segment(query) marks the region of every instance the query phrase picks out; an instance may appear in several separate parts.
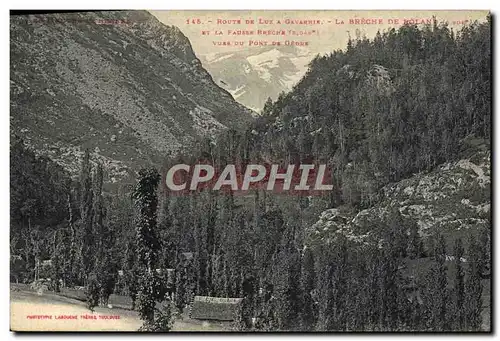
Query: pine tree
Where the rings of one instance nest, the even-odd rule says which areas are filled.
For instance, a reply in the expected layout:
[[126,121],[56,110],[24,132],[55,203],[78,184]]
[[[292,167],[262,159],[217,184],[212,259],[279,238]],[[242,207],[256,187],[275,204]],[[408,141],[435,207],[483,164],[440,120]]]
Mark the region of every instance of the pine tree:
[[460,238],[455,241],[454,252],[455,277],[454,288],[454,299],[455,321],[455,326],[454,330],[463,330],[464,326],[465,297],[464,276],[464,271],[462,263],[464,254],[464,249],[462,244],[462,240]]
[[442,235],[436,235],[434,239],[435,241],[433,247],[434,261],[426,276],[426,282],[423,293],[424,303],[426,309],[425,314],[427,315],[426,319],[427,323],[426,328],[433,331],[439,331],[448,330],[449,328],[447,312],[447,303],[449,294],[447,288],[447,268],[445,263],[446,259],[446,245]]
[[279,327],[276,312],[277,306],[276,308],[277,301],[274,295],[274,286],[269,283],[263,283],[263,291],[260,296],[260,304],[258,318],[258,322],[255,328],[262,331],[277,331]]
[[160,263],[162,268],[166,269],[169,268],[175,268],[175,250],[176,246],[175,239],[175,232],[174,230],[172,213],[170,210],[170,197],[164,193],[160,198],[160,208],[158,216],[158,220],[159,232],[162,242],[161,259]]
[[79,243],[78,236],[77,232],[75,228],[75,220],[76,220],[74,212],[78,211],[73,208],[74,195],[74,191],[69,192],[67,195],[68,223],[69,233],[68,257],[65,261],[65,273],[67,278],[66,285],[75,285],[77,281],[78,277],[79,265],[81,261],[79,258],[78,247]]
[[348,281],[350,274],[350,269],[348,261],[348,251],[347,240],[343,235],[337,242],[334,256],[335,266],[333,274],[334,305],[333,318],[335,321],[334,330],[346,330],[348,318],[347,313],[348,297],[350,288],[348,285]]
[[316,278],[314,258],[313,252],[310,248],[306,247],[302,259],[301,284],[302,297],[301,301],[302,305],[301,313],[302,327],[304,331],[310,331],[313,329],[316,322],[316,314],[314,301],[312,296],[312,292],[315,288],[316,284]]
[[423,245],[422,240],[419,234],[418,224],[414,221],[410,221],[409,224],[409,237],[408,246],[406,251],[408,256],[412,259],[420,258],[423,254]]
[[295,230],[291,225],[285,233],[278,251],[276,254],[277,266],[275,270],[276,314],[280,330],[296,330],[300,325],[299,317],[300,313],[300,307],[299,305],[301,296],[300,283],[300,256],[294,242]]
[[479,246],[480,244],[479,251],[480,251],[479,256],[479,270],[481,274],[481,277],[483,277],[488,274],[489,274],[490,270],[491,260],[491,251],[490,232],[489,228],[484,228],[480,230],[479,241]]
[[437,302],[436,309],[434,316],[434,327],[438,330],[448,330],[450,329],[447,317],[447,305],[449,294],[447,288],[447,279],[446,252],[446,244],[443,236],[439,234],[437,248],[435,252],[435,260],[437,264],[436,280],[435,297]]
[[381,302],[379,315],[379,328],[382,330],[395,330],[399,316],[398,297],[400,293],[397,286],[398,280],[398,268],[397,255],[399,254],[400,250],[399,246],[395,245],[395,248],[389,248],[388,250],[384,250],[381,254],[382,258],[379,264],[380,268],[379,280],[380,292],[380,298]]
[[127,287],[128,294],[131,299],[132,303],[132,310],[135,310],[137,297],[138,288],[139,272],[139,265],[137,261],[136,246],[135,240],[128,242],[125,254],[125,262],[124,280]]
[[399,211],[396,209],[390,213],[389,222],[389,227],[391,235],[391,248],[394,252],[394,256],[398,258],[402,257],[406,257],[407,247],[409,243],[408,236],[405,229],[405,223]]
[[81,258],[84,281],[88,277],[94,264],[94,258],[95,254],[93,249],[94,243],[94,233],[92,223],[92,216],[93,214],[92,209],[93,205],[92,184],[91,173],[90,154],[88,148],[85,152],[82,162],[80,177],[80,187],[81,191],[80,196],[80,212],[82,229],[81,232]]
[[272,114],[273,107],[273,103],[271,98],[269,96],[268,99],[266,101],[262,110],[262,116],[268,116]]
[[319,297],[319,311],[316,329],[320,331],[335,331],[335,321],[333,313],[334,313],[334,296],[333,273],[333,264],[325,264],[324,270],[324,274],[321,278],[319,289],[320,292]]
[[94,271],[97,276],[99,295],[99,303],[102,305],[107,305],[109,297],[113,291],[116,282],[117,272],[117,268],[113,253],[114,249],[114,235],[111,230],[109,217],[106,217],[103,197],[102,192],[104,173],[102,165],[98,163],[94,172],[93,181],[93,213],[92,220],[93,228],[96,244],[94,247],[96,255],[94,267]]
[[481,318],[482,308],[482,291],[483,289],[481,281],[481,265],[479,245],[474,236],[471,236],[469,240],[468,255],[467,259],[468,265],[465,286],[465,325],[467,330],[479,331],[481,327],[482,317]]
[[93,312],[95,307],[99,304],[99,285],[98,281],[97,276],[94,272],[91,272],[88,276],[87,285],[85,289],[86,299],[87,308],[91,310]]
[[53,289],[56,293],[60,291],[60,282],[62,275],[63,268],[64,246],[64,241],[62,235],[63,230],[55,230],[53,237],[53,247],[52,245],[53,250],[51,260],[51,280],[53,285]]
[[187,291],[188,273],[188,269],[179,261],[175,270],[176,276],[176,282],[175,286],[176,290],[175,295],[175,305],[181,314],[184,308],[188,303]]
[[102,164],[98,163],[95,168],[94,173],[92,179],[92,196],[93,200],[92,205],[92,233],[95,237],[95,250],[99,254],[103,247],[102,243],[105,233],[103,224],[104,216],[104,209],[102,191],[104,173]]

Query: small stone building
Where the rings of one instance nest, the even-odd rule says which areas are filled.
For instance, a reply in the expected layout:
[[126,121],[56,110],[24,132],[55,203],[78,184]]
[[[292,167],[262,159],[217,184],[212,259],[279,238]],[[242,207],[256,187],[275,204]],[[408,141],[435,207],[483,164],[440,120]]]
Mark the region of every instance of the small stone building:
[[190,306],[189,316],[193,319],[202,320],[225,321],[234,321],[240,305],[242,301],[242,298],[227,298],[203,296],[195,296]]

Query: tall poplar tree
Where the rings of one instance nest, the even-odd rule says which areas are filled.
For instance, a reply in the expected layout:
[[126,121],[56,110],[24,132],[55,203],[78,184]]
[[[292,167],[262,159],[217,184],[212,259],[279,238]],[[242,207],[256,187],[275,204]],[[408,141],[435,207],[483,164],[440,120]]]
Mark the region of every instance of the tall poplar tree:
[[156,270],[158,265],[158,255],[160,248],[160,242],[157,227],[157,208],[158,204],[157,189],[160,177],[156,169],[152,168],[150,169],[142,169],[139,173],[139,178],[132,195],[136,212],[136,247],[139,276],[138,281],[137,310],[141,319],[144,321],[141,331],[170,331],[172,320],[171,322],[170,302],[168,301],[163,306],[164,310],[156,308],[157,302],[163,301],[166,294],[162,287],[160,279]]
[[90,154],[88,149],[86,149],[84,155],[82,162],[80,177],[80,207],[81,225],[80,238],[81,242],[80,246],[81,254],[81,262],[83,273],[83,278],[85,283],[94,265],[94,256],[93,249],[94,241],[92,220],[93,220],[92,210],[93,206],[93,199],[92,186],[91,171]]
[[465,290],[466,294],[465,299],[465,307],[466,329],[472,331],[480,331],[482,319],[481,315],[482,309],[482,293],[483,287],[481,281],[481,253],[478,242],[474,236],[469,237],[468,255],[467,258],[468,265],[465,286]]
[[464,254],[464,250],[462,240],[460,238],[455,241],[454,252],[455,279],[454,284],[454,307],[455,311],[454,326],[454,330],[463,330],[464,325],[465,297],[464,275],[464,271],[462,263],[463,258]]

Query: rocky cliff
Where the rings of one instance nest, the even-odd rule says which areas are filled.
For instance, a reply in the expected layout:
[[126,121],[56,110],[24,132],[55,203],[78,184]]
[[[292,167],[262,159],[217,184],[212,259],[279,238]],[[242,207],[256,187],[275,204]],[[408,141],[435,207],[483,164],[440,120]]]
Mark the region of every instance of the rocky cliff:
[[379,193],[377,203],[372,207],[358,211],[341,207],[329,209],[323,212],[316,223],[307,231],[309,242],[333,242],[339,234],[357,243],[380,243],[382,232],[388,225],[389,215],[395,210],[399,211],[402,217],[417,223],[420,235],[425,239],[437,233],[444,235],[451,251],[454,239],[461,237],[466,241],[468,234],[476,234],[483,229],[489,229],[491,225],[490,217],[491,203],[491,177],[490,160],[491,154],[489,147],[482,139],[465,141],[465,150],[461,159],[457,161],[442,164],[430,172],[417,174],[401,181],[384,186]]
[[79,160],[84,148],[90,148],[95,158],[104,162],[114,183],[126,177],[135,169],[146,164],[159,164],[167,155],[186,149],[200,136],[212,136],[229,127],[240,128],[251,119],[250,111],[234,101],[228,92],[216,85],[193,52],[189,41],[178,28],[161,24],[155,17],[145,11],[108,11],[11,16],[10,24],[11,108],[11,131],[21,137],[27,145],[39,154],[46,155],[74,173],[77,169]]

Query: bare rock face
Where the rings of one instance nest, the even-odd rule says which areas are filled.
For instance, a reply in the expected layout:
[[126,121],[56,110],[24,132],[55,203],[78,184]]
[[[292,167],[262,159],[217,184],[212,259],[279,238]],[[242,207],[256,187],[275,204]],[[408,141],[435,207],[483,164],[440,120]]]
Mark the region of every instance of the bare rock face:
[[78,170],[78,161],[85,148],[90,148],[95,159],[100,160],[108,170],[112,181],[120,181],[140,166],[161,163],[166,156],[187,148],[199,137],[212,136],[225,129],[243,127],[251,118],[250,111],[234,101],[228,92],[216,85],[194,54],[189,41],[178,28],[164,25],[146,11],[110,11],[102,12],[62,13],[11,17],[10,27],[11,31],[11,131],[21,137],[27,145],[40,154],[48,156],[72,172]]
[[490,191],[491,177],[490,162],[491,152],[486,148],[480,148],[470,156],[455,162],[445,163],[428,173],[420,173],[399,182],[386,185],[380,192],[380,200],[372,207],[356,212],[341,208],[331,209],[323,212],[316,223],[307,231],[309,242],[314,243],[321,242],[332,243],[340,235],[356,243],[380,243],[381,233],[389,224],[390,214],[395,210],[399,211],[403,219],[412,220],[418,225],[420,235],[425,238],[433,235],[437,232],[444,235],[448,240],[460,237],[465,237],[469,234],[476,234],[479,230],[490,227],[491,196]]
[[378,90],[378,94],[382,96],[388,96],[392,94],[395,90],[395,88],[392,82],[388,69],[380,65],[374,64],[371,68],[366,75],[366,82],[369,87],[374,88]]

